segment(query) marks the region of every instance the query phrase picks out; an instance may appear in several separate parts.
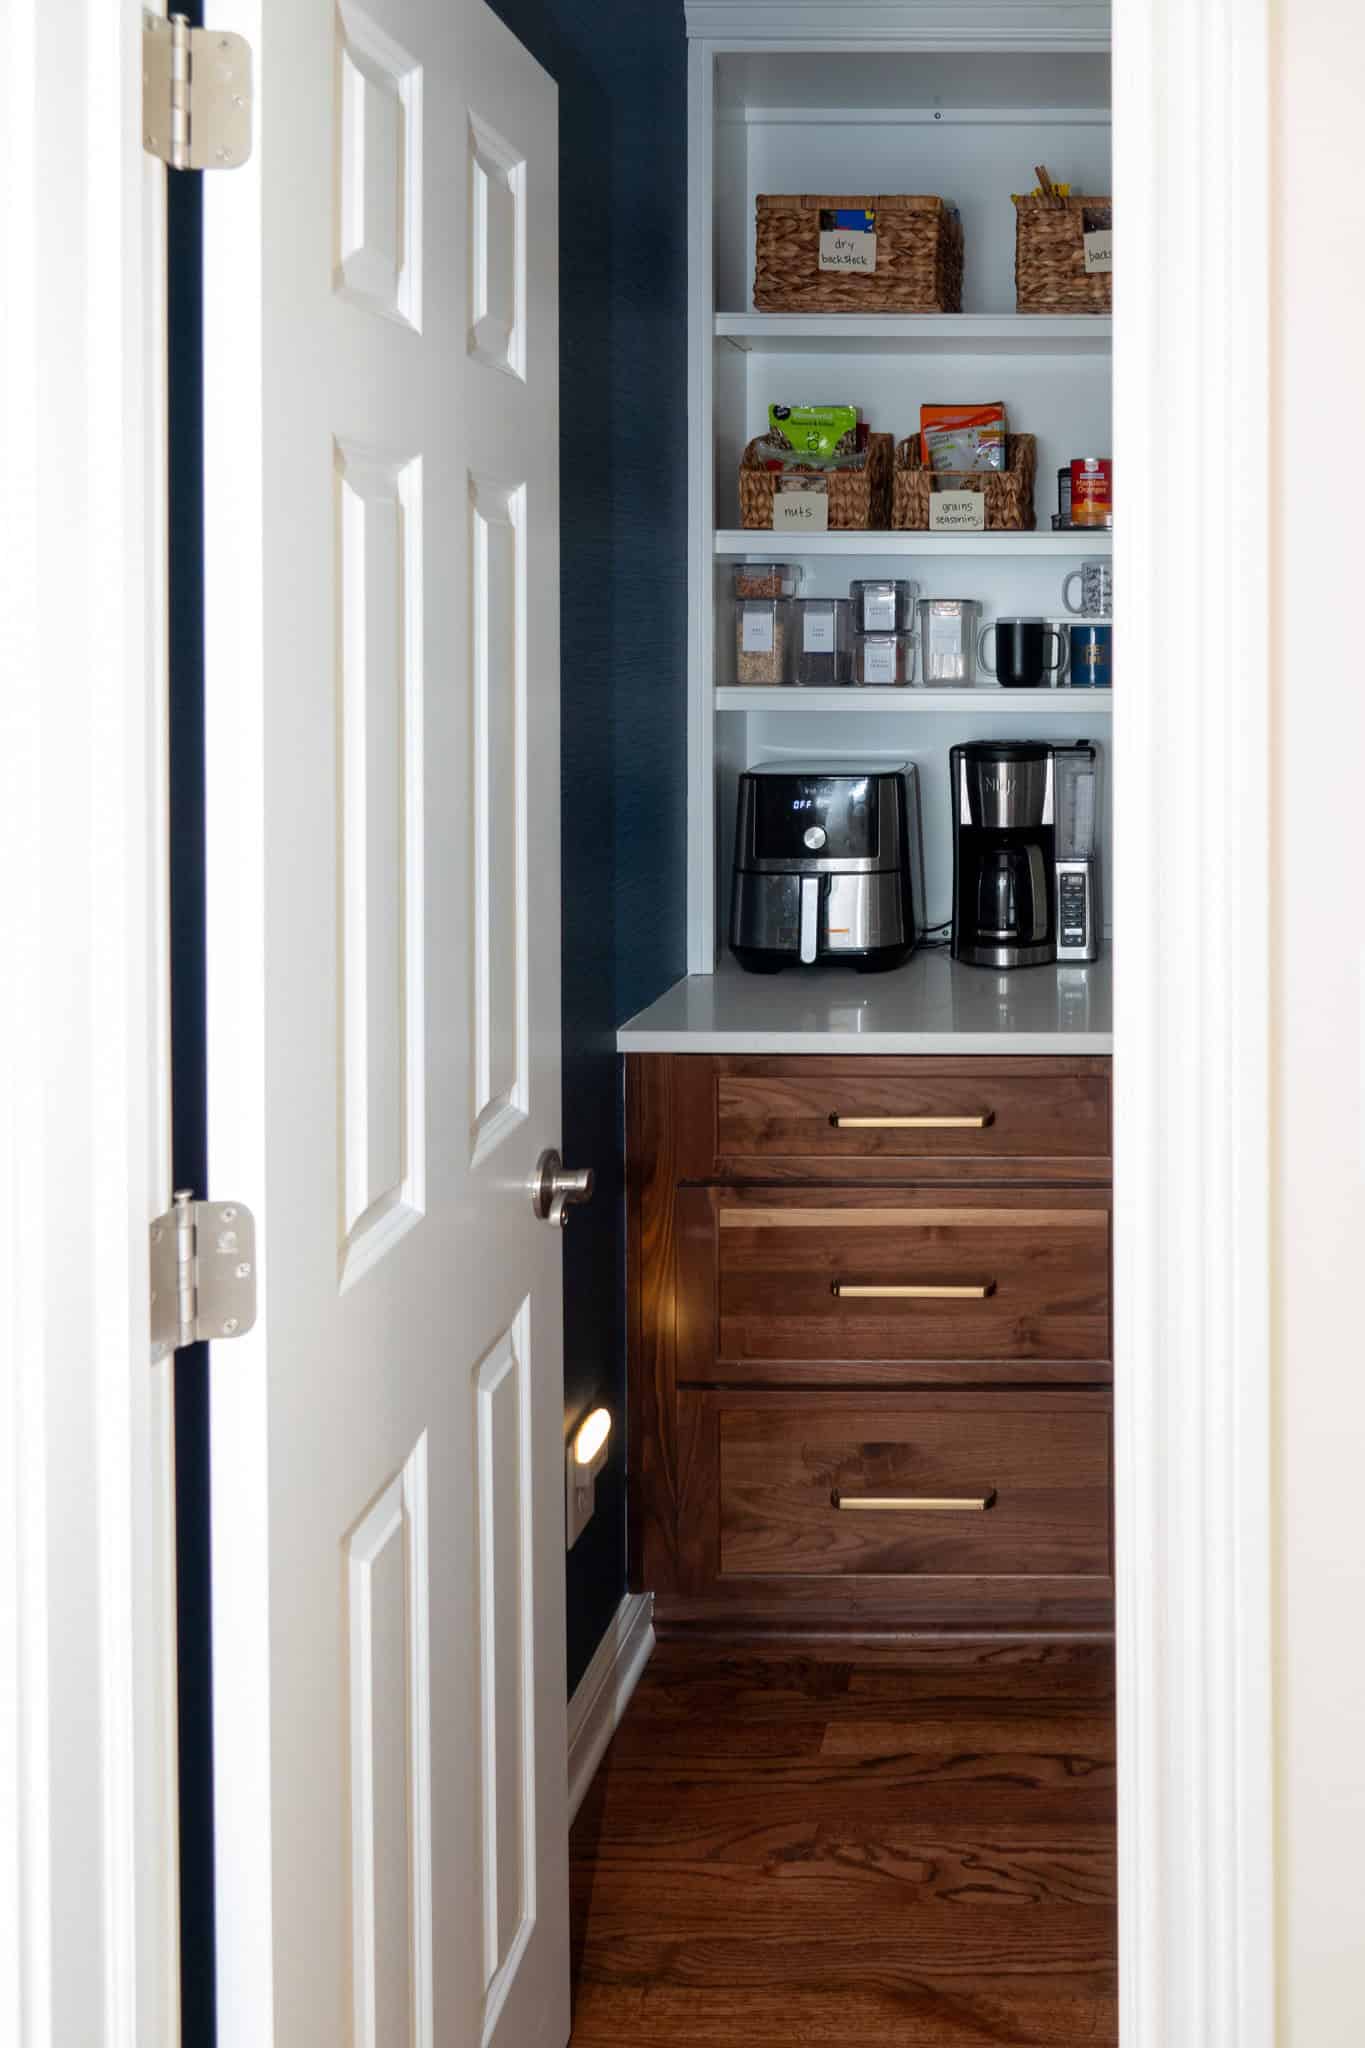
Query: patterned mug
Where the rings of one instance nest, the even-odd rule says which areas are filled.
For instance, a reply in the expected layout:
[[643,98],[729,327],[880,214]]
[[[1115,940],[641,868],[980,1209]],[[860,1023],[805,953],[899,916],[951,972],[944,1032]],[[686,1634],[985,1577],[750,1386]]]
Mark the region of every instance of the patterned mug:
[[[1106,559],[1089,559],[1066,577],[1063,584],[1063,599],[1067,610],[1074,615],[1089,618],[1107,618],[1112,616],[1113,606],[1112,562]],[[1081,594],[1079,604],[1073,603],[1070,594],[1070,584],[1080,578]]]

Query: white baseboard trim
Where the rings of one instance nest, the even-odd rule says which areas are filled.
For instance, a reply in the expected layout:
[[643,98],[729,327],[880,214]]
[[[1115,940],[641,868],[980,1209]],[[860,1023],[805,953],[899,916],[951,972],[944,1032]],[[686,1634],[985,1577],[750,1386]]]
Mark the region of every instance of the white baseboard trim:
[[652,1593],[625,1596],[569,1702],[567,1719],[569,1818],[574,1818],[655,1646]]

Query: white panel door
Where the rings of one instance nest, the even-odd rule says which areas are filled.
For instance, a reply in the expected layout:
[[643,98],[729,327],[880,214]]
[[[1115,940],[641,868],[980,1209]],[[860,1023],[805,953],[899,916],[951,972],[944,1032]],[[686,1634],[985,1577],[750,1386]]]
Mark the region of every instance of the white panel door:
[[563,2048],[568,2032],[560,1233],[533,1219],[528,1182],[559,1127],[557,104],[554,85],[480,0],[233,0],[219,18],[252,39],[258,82],[257,146],[246,170],[205,179],[210,1143],[213,1182],[255,1206],[263,1298],[256,1330],[213,1358],[214,1640],[220,2027],[221,2048]]

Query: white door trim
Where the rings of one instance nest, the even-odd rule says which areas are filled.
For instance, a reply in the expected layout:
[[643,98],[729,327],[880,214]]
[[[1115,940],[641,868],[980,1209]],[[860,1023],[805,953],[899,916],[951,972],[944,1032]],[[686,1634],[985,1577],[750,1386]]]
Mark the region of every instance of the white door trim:
[[[1269,388],[1269,26],[1266,0],[1130,0],[1115,11],[1115,194],[1124,252],[1115,305],[1116,580],[1123,594],[1122,667],[1115,707],[1116,1496],[1117,1500],[1121,2019],[1123,2048],[1269,2048],[1275,2029],[1272,1795],[1268,959]],[[1216,463],[1218,503],[1193,482],[1190,458]]]
[[625,1595],[568,1703],[568,1805],[570,1822],[575,1817],[655,1647],[652,1593]]
[[30,2048],[77,2040],[97,2048],[166,2048],[178,2038],[171,1368],[149,1365],[147,1223],[169,1201],[166,804],[164,171],[141,151],[141,0],[93,0],[58,10],[40,0],[8,0],[0,19],[0,165],[5,213],[5,288],[0,297],[0,560],[5,564],[0,633],[0,898],[7,990],[0,1012],[0,1314],[0,1840],[0,2038]]

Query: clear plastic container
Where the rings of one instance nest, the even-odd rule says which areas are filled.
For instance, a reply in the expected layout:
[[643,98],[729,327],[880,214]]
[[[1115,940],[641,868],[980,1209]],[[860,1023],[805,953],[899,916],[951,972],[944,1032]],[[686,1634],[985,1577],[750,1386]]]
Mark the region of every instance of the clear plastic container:
[[913,632],[907,631],[899,633],[857,633],[853,641],[853,682],[862,687],[890,687],[907,686],[913,683],[915,663]]
[[798,686],[813,687],[846,685],[850,680],[852,660],[849,599],[840,598],[797,598],[791,606],[792,638],[791,681]]
[[736,675],[739,686],[779,685],[790,681],[790,660],[792,603],[786,598],[739,600],[736,604]]
[[737,601],[795,596],[802,587],[804,572],[802,565],[785,562],[758,560],[735,563],[733,567],[733,594]]
[[850,599],[854,612],[854,631],[861,633],[901,633],[914,629],[914,605],[920,596],[920,585],[914,581],[893,579],[857,579],[850,583]]
[[922,687],[972,687],[975,682],[975,657],[982,607],[980,600],[926,599],[918,603],[920,643],[920,682]]

